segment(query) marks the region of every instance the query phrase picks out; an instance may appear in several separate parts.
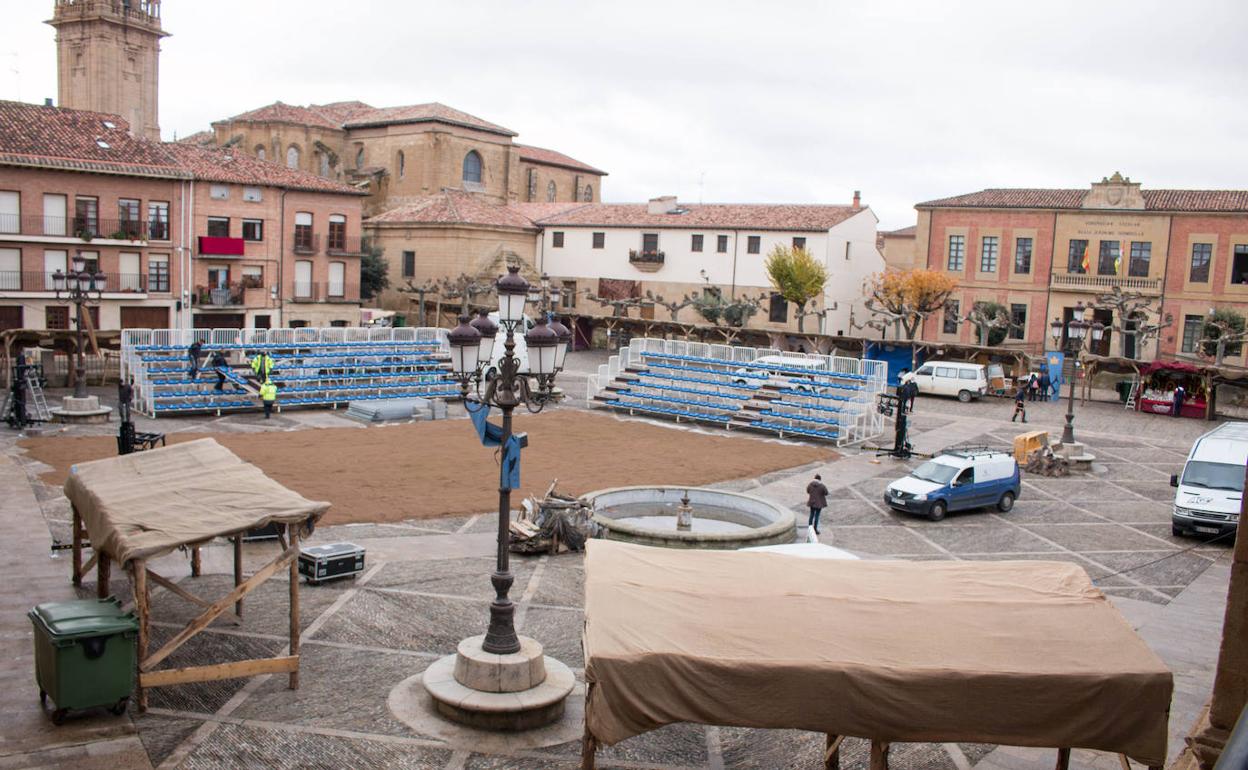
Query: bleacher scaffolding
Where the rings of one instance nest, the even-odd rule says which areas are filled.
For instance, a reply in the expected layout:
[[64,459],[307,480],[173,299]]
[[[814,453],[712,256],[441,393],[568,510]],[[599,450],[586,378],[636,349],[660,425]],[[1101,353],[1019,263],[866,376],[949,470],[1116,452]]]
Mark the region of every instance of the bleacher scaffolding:
[[[634,339],[588,378],[587,399],[590,405],[628,412],[717,425],[729,430],[739,429],[763,432],[787,438],[829,441],[841,445],[858,443],[883,434],[885,417],[877,409],[878,396],[887,388],[887,365],[882,361],[835,356],[784,352],[774,349],[733,346],[650,338]],[[768,356],[783,356],[783,363],[757,361]],[[809,361],[809,365],[789,365],[800,358]]]
[[[457,398],[461,392],[449,373],[449,352],[446,329],[427,327],[307,327],[294,329],[131,329],[122,331],[121,377],[134,379],[134,408],[149,416],[258,409],[260,404],[246,359],[264,350],[275,360],[271,378],[278,386],[277,409],[299,406],[329,406],[333,408],[353,402],[406,398]],[[188,350],[193,341],[199,341],[205,363],[194,380],[190,379]],[[208,362],[216,351],[226,356],[230,365],[214,369]],[[223,390],[216,390],[218,371],[225,379]]]

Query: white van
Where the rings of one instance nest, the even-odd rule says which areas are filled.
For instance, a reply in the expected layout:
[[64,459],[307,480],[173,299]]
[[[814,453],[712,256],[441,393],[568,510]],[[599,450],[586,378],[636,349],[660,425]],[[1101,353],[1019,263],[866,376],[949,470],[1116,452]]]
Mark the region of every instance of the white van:
[[956,396],[960,402],[968,402],[984,395],[987,391],[988,383],[984,365],[960,362],[928,361],[910,376],[918,387],[918,391],[922,394]]
[[1231,535],[1237,528],[1244,485],[1245,467],[1248,462],[1248,422],[1228,422],[1198,438],[1191,449],[1181,475],[1171,475],[1170,484],[1177,488],[1172,515],[1172,532],[1175,536],[1190,535]]

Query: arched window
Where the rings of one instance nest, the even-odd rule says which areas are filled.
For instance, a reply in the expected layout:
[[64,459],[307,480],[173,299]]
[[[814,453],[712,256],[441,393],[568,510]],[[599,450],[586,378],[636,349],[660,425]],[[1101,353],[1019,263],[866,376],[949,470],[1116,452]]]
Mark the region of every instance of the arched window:
[[405,157],[403,152],[399,150],[397,157],[397,174],[399,178],[403,178],[405,174]]
[[322,177],[329,177],[330,173],[330,165],[328,153],[320,152],[318,150],[318,160],[319,172]]
[[547,202],[553,202],[556,200],[557,190],[556,184],[553,180],[548,183],[547,188]]
[[257,145],[255,149],[255,153],[257,158],[261,160],[266,160],[266,148],[262,145]]
[[482,160],[480,155],[475,150],[470,152],[464,157],[462,172],[462,180],[466,182],[480,184],[482,181]]
[[298,148],[294,145],[292,145],[287,149],[286,156],[286,165],[290,168],[295,169],[299,168],[300,153]]
[[356,169],[362,169],[364,164],[365,156],[365,152],[363,147],[359,147],[357,151],[355,158],[355,165]]
[[592,185],[588,184],[584,186],[583,193],[583,202],[593,202],[593,190]]

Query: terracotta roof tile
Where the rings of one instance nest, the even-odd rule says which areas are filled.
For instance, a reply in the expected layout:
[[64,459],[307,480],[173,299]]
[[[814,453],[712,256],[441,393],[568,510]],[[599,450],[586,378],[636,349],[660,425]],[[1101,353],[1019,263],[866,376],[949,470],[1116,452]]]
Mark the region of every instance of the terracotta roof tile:
[[428,103],[375,109],[358,113],[344,123],[344,127],[360,127],[403,123],[438,122],[466,127],[506,136],[517,136],[516,132],[439,103]]
[[[1088,189],[1050,189],[1008,188],[1004,189],[990,189],[916,204],[916,208],[1002,208],[1079,209]],[[1146,211],[1171,212],[1248,212],[1248,190],[1197,190],[1141,189]]]
[[514,206],[488,203],[477,196],[463,191],[446,189],[436,194],[425,196],[367,219],[366,224],[451,224],[536,229],[531,219]]
[[800,231],[824,231],[867,209],[863,207],[856,209],[848,205],[742,204],[680,204],[681,214],[649,214],[647,204],[612,204],[592,203],[539,219],[538,224],[546,226],[660,227]]
[[268,105],[233,116],[222,122],[269,122],[286,123],[340,130],[342,122],[319,111],[314,106],[288,105],[279,101]]
[[519,156],[521,160],[544,165],[549,165],[587,172],[593,174],[605,176],[606,172],[574,159],[568,156],[553,150],[514,143],[513,146],[519,150]]
[[185,177],[163,144],[130,136],[128,123],[117,116],[104,113],[42,106],[10,101],[0,101],[0,164],[34,166],[115,174],[172,177]]
[[270,186],[288,189],[342,194],[365,195],[364,191],[308,172],[261,160],[245,153],[214,147],[206,147],[176,143],[167,145],[183,168],[190,172],[195,179],[228,183]]
[[906,227],[891,231],[880,232],[880,236],[897,237],[916,237],[917,227],[918,226],[913,225]]
[[196,145],[208,145],[215,144],[215,132],[206,130],[193,133],[189,135],[176,139],[177,143]]

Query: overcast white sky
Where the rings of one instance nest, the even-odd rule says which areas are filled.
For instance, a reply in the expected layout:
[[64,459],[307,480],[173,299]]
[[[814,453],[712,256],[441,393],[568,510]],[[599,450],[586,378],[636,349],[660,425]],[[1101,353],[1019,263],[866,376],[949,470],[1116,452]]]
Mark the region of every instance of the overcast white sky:
[[[510,128],[526,143],[550,147],[611,172],[602,189],[607,201],[636,201],[671,192],[690,202],[847,202],[857,188],[888,229],[912,224],[917,201],[992,187],[1080,187],[1118,169],[1148,187],[1236,188],[1248,187],[1248,58],[1248,4],[1241,0],[1008,2],[994,1],[719,2],[406,2],[375,0],[165,0],[160,92],[162,128],[167,138],[207,128],[209,122],[278,100],[299,104],[356,99],[378,106],[439,101]],[[52,0],[5,0],[0,35],[0,98],[38,102],[57,93],[53,29],[40,23],[51,16]]]

